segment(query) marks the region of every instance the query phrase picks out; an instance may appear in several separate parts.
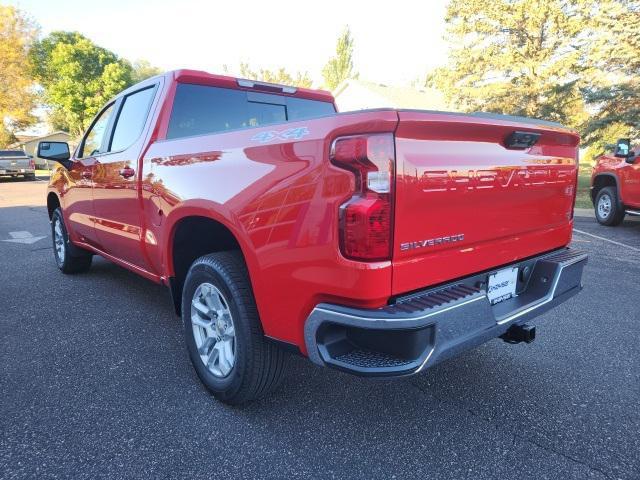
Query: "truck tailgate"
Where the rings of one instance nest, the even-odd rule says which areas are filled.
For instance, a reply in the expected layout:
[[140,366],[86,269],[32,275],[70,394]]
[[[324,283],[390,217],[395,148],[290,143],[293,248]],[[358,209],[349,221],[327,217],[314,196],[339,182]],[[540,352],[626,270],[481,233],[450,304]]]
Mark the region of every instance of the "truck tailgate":
[[[396,139],[397,170],[393,262],[393,294],[400,294],[486,270],[567,245],[571,239],[576,182],[579,137],[573,132],[551,123],[515,119],[511,117],[492,117],[412,111],[400,111]],[[530,148],[507,148],[509,136],[515,132],[539,134],[537,142]]]
[[22,172],[26,170],[32,171],[33,167],[31,165],[30,159],[25,157],[9,157],[5,158],[0,158],[0,172],[4,173],[7,172]]

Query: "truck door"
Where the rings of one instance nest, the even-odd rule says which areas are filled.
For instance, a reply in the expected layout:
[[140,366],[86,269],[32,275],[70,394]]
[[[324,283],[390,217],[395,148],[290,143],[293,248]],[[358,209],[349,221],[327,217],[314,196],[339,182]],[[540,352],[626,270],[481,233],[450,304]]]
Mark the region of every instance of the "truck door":
[[73,239],[96,246],[97,242],[94,226],[94,213],[92,201],[92,179],[96,162],[104,153],[104,142],[105,136],[111,122],[114,109],[114,102],[104,108],[95,119],[93,123],[86,133],[74,155],[71,167],[67,173],[69,179],[68,188],[63,197],[64,211],[70,230]]
[[109,132],[107,154],[100,157],[94,168],[93,179],[93,205],[96,234],[101,249],[108,254],[148,271],[149,266],[144,254],[141,242],[142,234],[141,211],[139,199],[140,177],[138,162],[144,145],[145,135],[149,126],[149,113],[157,90],[155,83],[135,91],[117,99],[113,124]]
[[635,147],[635,157],[633,163],[626,163],[621,170],[621,186],[623,202],[624,202],[626,206],[640,209],[640,146]]

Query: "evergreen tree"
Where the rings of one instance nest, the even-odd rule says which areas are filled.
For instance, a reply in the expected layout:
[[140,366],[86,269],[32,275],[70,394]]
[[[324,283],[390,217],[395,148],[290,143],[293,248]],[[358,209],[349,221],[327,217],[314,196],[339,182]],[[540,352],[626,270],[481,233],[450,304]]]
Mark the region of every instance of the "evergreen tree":
[[354,42],[348,25],[338,38],[336,46],[336,55],[330,58],[324,67],[322,73],[324,80],[324,87],[333,90],[343,81],[350,78],[358,78],[354,70],[353,57]]

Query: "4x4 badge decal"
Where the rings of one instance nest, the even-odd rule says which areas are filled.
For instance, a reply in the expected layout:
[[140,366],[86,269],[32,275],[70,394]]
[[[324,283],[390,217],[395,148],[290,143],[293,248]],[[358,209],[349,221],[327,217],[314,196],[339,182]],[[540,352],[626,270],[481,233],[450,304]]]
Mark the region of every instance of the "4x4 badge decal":
[[261,143],[266,143],[277,139],[280,140],[299,140],[310,133],[307,127],[297,127],[279,131],[273,130],[261,132],[255,135],[250,139],[253,141],[257,141]]

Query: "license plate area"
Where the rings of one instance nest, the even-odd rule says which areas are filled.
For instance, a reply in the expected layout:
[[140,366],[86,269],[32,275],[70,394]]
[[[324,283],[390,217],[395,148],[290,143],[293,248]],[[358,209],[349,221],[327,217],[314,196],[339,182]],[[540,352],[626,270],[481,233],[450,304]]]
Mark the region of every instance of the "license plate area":
[[518,267],[509,267],[498,271],[495,273],[488,276],[487,285],[487,296],[491,304],[495,305],[501,302],[516,296],[516,291],[518,275]]

